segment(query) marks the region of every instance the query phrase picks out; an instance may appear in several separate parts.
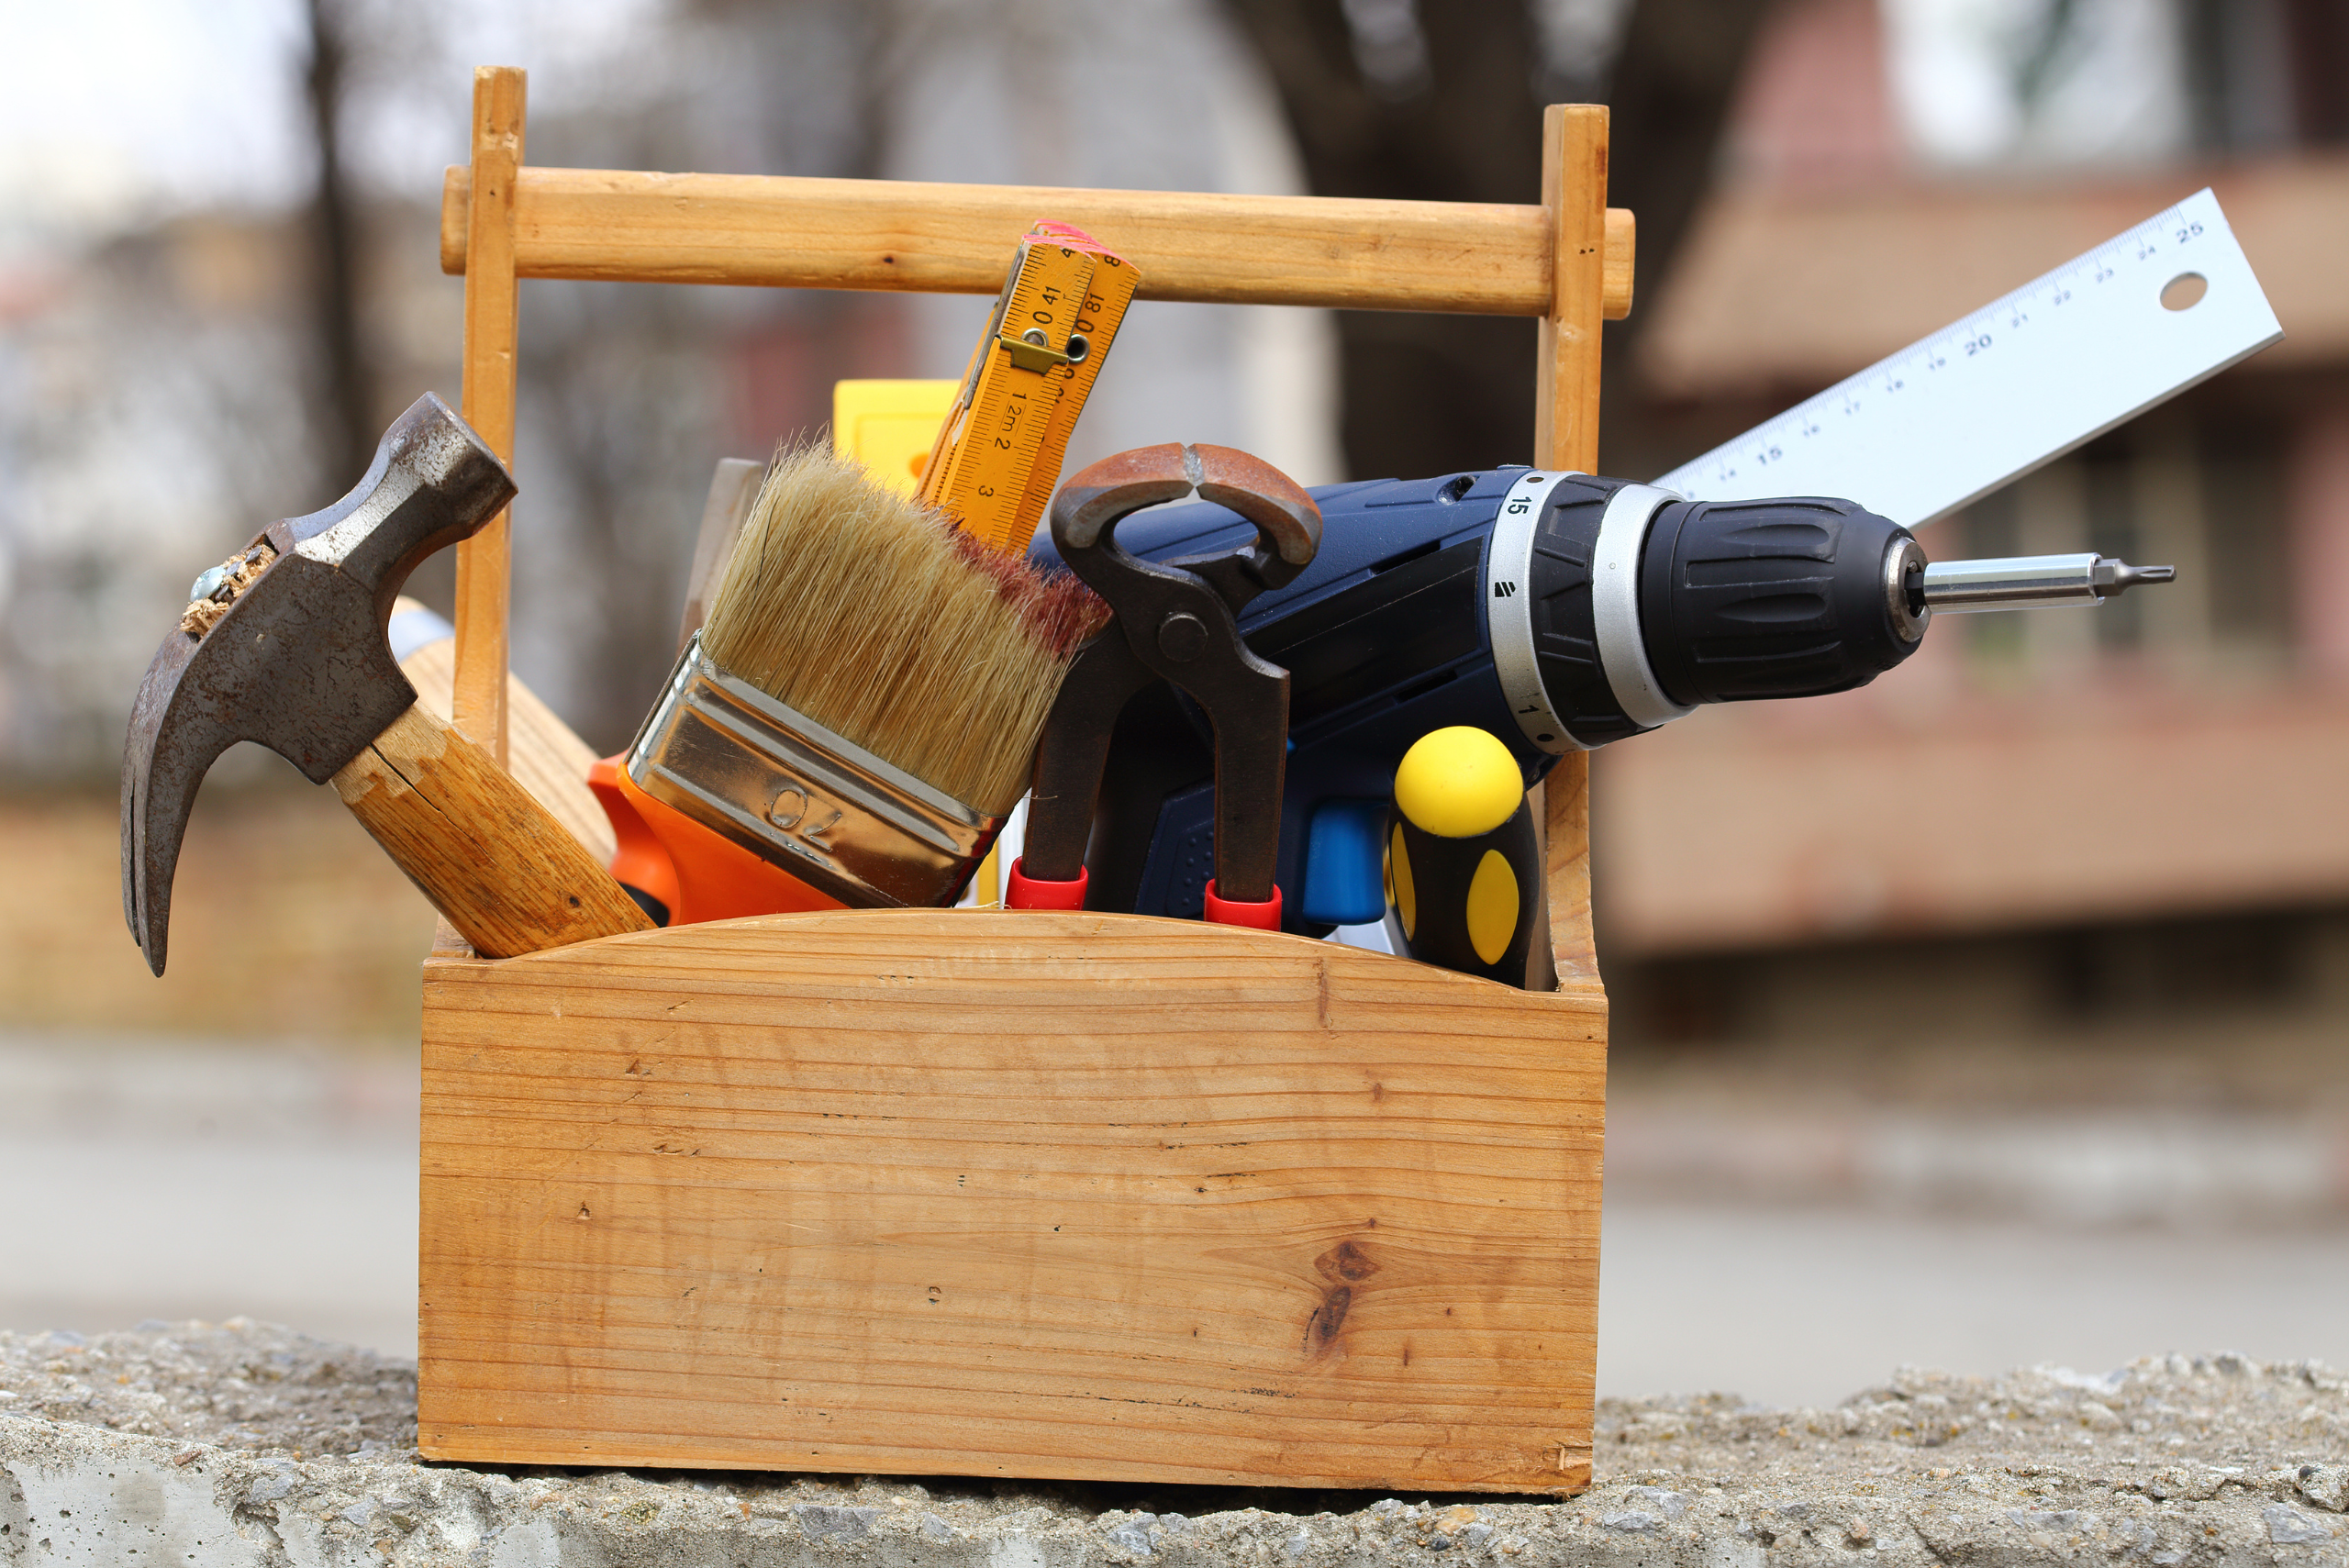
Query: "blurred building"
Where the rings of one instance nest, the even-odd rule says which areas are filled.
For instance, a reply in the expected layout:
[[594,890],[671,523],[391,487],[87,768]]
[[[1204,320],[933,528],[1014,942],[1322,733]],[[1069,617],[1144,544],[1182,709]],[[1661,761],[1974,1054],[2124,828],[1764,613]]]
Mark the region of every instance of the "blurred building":
[[[2349,1074],[2349,145],[2343,145],[2349,8],[2316,2],[1957,7],[1916,0],[1786,0],[1764,25],[1740,93],[1717,186],[1634,340],[1635,407],[1616,406],[1612,462],[1631,473],[1662,472],[2210,185],[2285,327],[2282,343],[1926,532],[1933,557],[2096,550],[2178,566],[2178,583],[2096,609],[1943,620],[1916,659],[1862,691],[1809,702],[1716,707],[1599,758],[1596,801],[1604,944],[1628,1041],[1823,1038],[1862,1050],[2074,1034],[2232,1049],[2249,1033],[2299,1041],[2327,1084]],[[1954,29],[2003,13],[2013,27],[1968,39]]]

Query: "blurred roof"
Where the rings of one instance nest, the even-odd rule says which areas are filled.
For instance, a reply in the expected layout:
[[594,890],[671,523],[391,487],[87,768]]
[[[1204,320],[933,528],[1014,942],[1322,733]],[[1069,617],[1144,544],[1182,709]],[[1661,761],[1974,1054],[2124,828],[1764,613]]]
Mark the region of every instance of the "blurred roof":
[[1657,395],[1691,400],[1821,387],[1867,365],[2135,225],[2207,184],[2213,187],[2285,329],[2286,339],[2251,362],[2266,370],[2349,362],[2349,289],[2341,284],[2349,247],[2349,158],[2331,157],[2210,169],[2025,183],[1932,183],[1843,190],[1731,189],[1711,199],[1657,296],[1641,345],[1640,373]]
[[1932,702],[1906,690],[1858,692],[1797,704],[1728,705],[1598,756],[1594,777],[1600,895],[1618,951],[1639,955],[1769,947],[1809,940],[1934,934],[2339,900],[2349,886],[2349,818],[2341,810],[2341,781],[2349,775],[2349,690],[2303,685],[2205,695],[2194,703],[2155,683]]

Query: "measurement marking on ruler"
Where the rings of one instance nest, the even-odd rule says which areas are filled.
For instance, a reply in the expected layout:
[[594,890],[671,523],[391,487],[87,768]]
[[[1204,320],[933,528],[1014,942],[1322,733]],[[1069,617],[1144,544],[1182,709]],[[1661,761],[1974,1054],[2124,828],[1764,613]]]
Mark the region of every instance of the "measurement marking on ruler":
[[[2211,193],[2206,189],[1655,481],[1658,485],[1703,499],[1731,500],[1804,493],[1850,497],[1912,528],[1944,515],[2275,341],[2282,333]],[[2190,276],[2201,288],[2175,288]]]

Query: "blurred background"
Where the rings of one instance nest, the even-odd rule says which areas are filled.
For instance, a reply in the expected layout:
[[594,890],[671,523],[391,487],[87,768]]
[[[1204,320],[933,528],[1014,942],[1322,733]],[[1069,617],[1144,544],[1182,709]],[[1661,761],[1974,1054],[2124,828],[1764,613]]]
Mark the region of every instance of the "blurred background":
[[[116,776],[130,694],[192,578],[272,518],[315,509],[349,488],[389,419],[427,388],[457,400],[462,284],[437,266],[441,170],[465,159],[472,65],[528,66],[532,164],[1535,202],[1543,103],[1613,106],[1611,200],[1639,216],[1638,304],[1609,334],[1603,468],[1640,479],[1663,471],[2201,188],[2214,186],[2288,332],[2284,343],[1930,530],[1934,556],[2095,550],[2179,565],[2179,584],[2102,608],[1952,622],[1875,686],[1828,700],[1716,708],[1596,758],[1597,906],[1615,1028],[1600,1366],[1603,1393],[1728,1388],[1772,1401],[1831,1402],[1905,1362],[1969,1372],[2213,1349],[2349,1359],[2349,0],[9,0],[0,90],[0,831],[16,892],[0,914],[0,1328],[109,1329],[149,1317],[255,1315],[412,1352],[417,975],[432,914],[333,799],[250,747],[214,770],[179,878],[172,974],[150,980],[118,919]],[[959,373],[986,300],[531,282],[522,288],[515,668],[600,751],[624,745],[667,668],[694,528],[713,462],[823,425],[836,378]],[[1172,438],[1252,449],[1308,483],[1485,467],[1531,453],[1534,331],[1531,321],[1145,305],[1128,318],[1069,461]],[[447,608],[445,558],[413,590]]]

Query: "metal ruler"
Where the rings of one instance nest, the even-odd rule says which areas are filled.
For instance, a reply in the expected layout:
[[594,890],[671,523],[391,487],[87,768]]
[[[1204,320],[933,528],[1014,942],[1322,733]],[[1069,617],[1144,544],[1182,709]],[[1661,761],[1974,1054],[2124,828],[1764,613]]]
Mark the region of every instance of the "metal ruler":
[[1711,451],[1654,480],[1654,484],[1699,500],[1732,500],[1811,495],[1850,499],[1912,529],[1946,515],[2281,339],[2281,328],[2209,188]]

